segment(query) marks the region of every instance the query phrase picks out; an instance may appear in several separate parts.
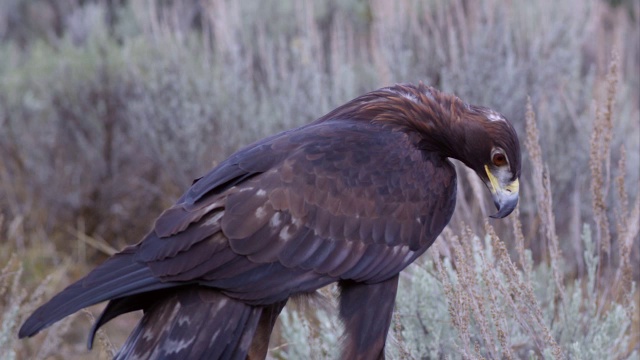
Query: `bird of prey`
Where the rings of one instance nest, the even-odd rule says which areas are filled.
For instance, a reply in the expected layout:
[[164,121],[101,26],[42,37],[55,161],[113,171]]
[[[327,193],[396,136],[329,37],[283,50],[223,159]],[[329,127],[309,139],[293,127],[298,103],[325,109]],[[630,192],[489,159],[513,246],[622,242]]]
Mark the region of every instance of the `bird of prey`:
[[452,217],[456,198],[456,172],[449,158],[457,159],[476,172],[490,191],[497,209],[496,218],[506,217],[517,206],[521,157],[519,142],[514,128],[501,114],[486,107],[472,105],[421,83],[390,86],[364,94],[306,125],[265,138],[238,151],[195,182],[174,205],[159,215],[151,231],[137,244],[125,248],[37,309],[21,327],[19,337],[30,337],[55,322],[87,306],[110,300],[89,334],[89,348],[97,328],[118,315],[141,309],[145,314],[115,357],[119,359],[249,359],[266,358],[269,340],[275,321],[289,298],[309,294],[336,281],[340,292],[338,313],[344,325],[343,359],[382,359],[395,300],[400,272],[428,249]]

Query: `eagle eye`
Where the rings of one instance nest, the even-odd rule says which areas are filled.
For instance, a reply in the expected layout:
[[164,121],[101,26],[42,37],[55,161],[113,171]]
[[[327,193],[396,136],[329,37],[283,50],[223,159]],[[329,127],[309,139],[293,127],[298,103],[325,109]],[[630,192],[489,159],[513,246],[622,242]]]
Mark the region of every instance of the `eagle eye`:
[[502,153],[494,153],[492,156],[492,162],[494,166],[499,167],[503,166],[507,164],[507,160],[506,156]]

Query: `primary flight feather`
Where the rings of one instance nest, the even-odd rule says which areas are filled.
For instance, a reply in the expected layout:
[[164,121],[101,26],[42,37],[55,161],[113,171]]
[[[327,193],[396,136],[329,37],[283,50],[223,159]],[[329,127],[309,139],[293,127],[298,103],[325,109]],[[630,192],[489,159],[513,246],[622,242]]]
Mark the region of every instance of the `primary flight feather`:
[[60,319],[90,305],[110,300],[90,333],[90,346],[97,328],[118,315],[141,309],[145,314],[117,355],[117,359],[225,359],[266,358],[271,331],[279,314],[289,298],[311,292],[336,281],[340,288],[339,314],[346,327],[342,353],[344,359],[382,359],[397,290],[398,274],[427,250],[452,217],[456,195],[456,173],[448,158],[458,159],[475,171],[488,187],[499,211],[492,217],[506,217],[517,205],[520,151],[517,135],[509,122],[501,114],[484,107],[467,104],[456,97],[421,84],[390,86],[362,95],[309,124],[265,138],[238,151],[195,182],[177,202],[159,216],[149,234],[137,244],[124,249],[36,310],[21,327],[19,337],[31,336]]

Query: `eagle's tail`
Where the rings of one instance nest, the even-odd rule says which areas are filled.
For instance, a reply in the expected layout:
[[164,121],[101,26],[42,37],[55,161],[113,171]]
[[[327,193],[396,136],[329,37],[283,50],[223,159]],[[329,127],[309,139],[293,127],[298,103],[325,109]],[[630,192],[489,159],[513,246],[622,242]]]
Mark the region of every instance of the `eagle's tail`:
[[116,356],[115,359],[147,359],[151,358],[174,359],[245,359],[251,346],[254,335],[264,308],[250,305],[230,298],[218,291],[202,287],[194,286],[179,289],[145,310],[144,316]]

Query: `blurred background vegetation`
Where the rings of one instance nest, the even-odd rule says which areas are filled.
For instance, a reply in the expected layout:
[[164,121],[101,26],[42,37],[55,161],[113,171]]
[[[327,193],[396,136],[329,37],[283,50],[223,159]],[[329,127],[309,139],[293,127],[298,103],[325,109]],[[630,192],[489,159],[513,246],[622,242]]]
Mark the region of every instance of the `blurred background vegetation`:
[[[568,283],[597,292],[579,295],[598,304],[599,316],[613,299],[630,306],[639,301],[635,289],[624,289],[634,300],[622,301],[608,285],[626,265],[640,262],[638,204],[640,170],[640,2],[632,0],[517,0],[283,1],[173,0],[160,1],[2,0],[0,4],[0,265],[7,264],[0,288],[0,307],[5,313],[0,344],[11,348],[17,356],[43,358],[60,351],[55,344],[66,343],[64,358],[83,353],[82,330],[31,342],[15,342],[10,331],[45,295],[59,289],[121,246],[135,243],[147,232],[157,215],[212,166],[251,141],[308,122],[364,92],[396,83],[421,81],[457,95],[467,102],[492,107],[507,116],[521,135],[524,159],[519,216],[523,242],[532,264],[544,278],[559,261],[561,279],[557,290],[537,296],[552,323],[558,300],[553,295]],[[469,241],[488,234],[484,221],[491,206],[486,190],[461,167],[459,200],[450,231]],[[528,98],[539,136],[539,157],[524,146]],[[514,259],[518,257],[511,221],[491,223]],[[594,341],[551,331],[567,355],[574,343]],[[427,358],[452,353],[466,355],[460,342],[429,351]],[[455,266],[455,250],[444,244],[432,258],[453,261],[452,274],[463,267]],[[638,338],[637,309],[630,317],[621,334]],[[408,346],[394,355],[399,358],[424,358],[420,349]],[[637,356],[638,340],[622,347],[620,357]],[[296,358],[281,345],[274,344],[273,357]],[[425,287],[426,294],[446,294],[446,278],[439,277],[440,291]],[[115,339],[132,324],[125,321],[108,335]],[[436,320],[449,322],[444,295],[440,297],[444,310]],[[508,357],[504,353],[478,350],[485,357]],[[590,255],[596,256],[597,274],[590,274]],[[282,330],[284,342],[289,333],[302,333],[294,327]],[[638,266],[631,267],[631,279],[640,280]],[[532,350],[535,356],[554,357],[554,353]],[[594,247],[585,242],[585,225]],[[286,319],[294,319],[297,313],[286,313]],[[590,289],[589,280],[601,284]]]

